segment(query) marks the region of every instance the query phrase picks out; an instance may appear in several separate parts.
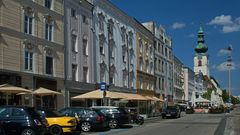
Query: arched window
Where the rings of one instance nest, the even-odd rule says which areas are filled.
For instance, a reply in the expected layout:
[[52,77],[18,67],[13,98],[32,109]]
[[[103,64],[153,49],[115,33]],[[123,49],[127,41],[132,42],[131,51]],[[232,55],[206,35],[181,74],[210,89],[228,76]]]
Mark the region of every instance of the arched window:
[[202,61],[200,59],[198,62],[198,66],[202,66]]

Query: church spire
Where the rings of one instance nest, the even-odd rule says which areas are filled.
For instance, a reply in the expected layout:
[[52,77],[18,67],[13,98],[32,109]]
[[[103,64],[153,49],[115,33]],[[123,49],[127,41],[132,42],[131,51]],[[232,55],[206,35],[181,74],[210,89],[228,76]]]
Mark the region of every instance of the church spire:
[[197,44],[198,42],[197,48],[196,46],[195,51],[199,56],[199,54],[204,55],[205,55],[205,54],[208,50],[208,48],[206,44],[205,45],[204,34],[203,28],[201,25],[198,32],[198,39]]

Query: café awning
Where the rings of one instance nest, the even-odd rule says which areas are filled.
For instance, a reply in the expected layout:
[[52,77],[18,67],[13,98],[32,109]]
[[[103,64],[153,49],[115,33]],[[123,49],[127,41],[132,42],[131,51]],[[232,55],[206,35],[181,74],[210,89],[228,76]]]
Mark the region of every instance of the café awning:
[[32,92],[34,93],[31,94],[43,96],[52,95],[64,95],[62,93],[48,89],[41,87],[39,88]]
[[[102,99],[103,97],[103,90],[102,92],[99,88],[98,90],[96,90],[83,94],[70,98],[74,100],[83,99]],[[115,99],[119,99],[123,98],[123,96],[118,94],[119,93],[108,91],[106,91],[106,98]]]
[[24,88],[15,86],[8,84],[3,84],[1,85],[0,86],[0,92],[2,92],[6,94],[6,103],[8,106],[8,95],[11,94],[17,94],[23,92],[27,93],[31,93],[33,91]]

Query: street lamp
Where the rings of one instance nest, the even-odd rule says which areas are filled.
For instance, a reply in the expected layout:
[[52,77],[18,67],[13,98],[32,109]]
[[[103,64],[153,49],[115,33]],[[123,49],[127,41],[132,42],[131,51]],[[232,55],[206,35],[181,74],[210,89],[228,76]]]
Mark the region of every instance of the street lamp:
[[229,103],[231,103],[231,75],[232,61],[232,46],[231,45],[226,49],[229,51],[227,59],[227,64],[229,76]]

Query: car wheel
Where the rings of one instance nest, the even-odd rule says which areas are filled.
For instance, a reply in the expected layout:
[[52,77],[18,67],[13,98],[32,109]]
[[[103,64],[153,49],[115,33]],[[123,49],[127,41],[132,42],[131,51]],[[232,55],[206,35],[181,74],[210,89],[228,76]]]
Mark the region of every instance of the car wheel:
[[49,130],[50,134],[55,135],[61,135],[62,133],[62,128],[61,127],[57,125],[54,125],[50,127]]
[[29,128],[28,129],[24,129],[21,133],[21,135],[35,135],[35,131]]
[[0,135],[6,135],[4,130],[1,126],[0,129]]
[[109,122],[109,127],[112,128],[112,129],[117,127],[118,125],[117,120],[113,119],[112,118]]
[[89,132],[91,129],[91,124],[88,122],[82,122],[81,127],[82,131],[87,132]]

